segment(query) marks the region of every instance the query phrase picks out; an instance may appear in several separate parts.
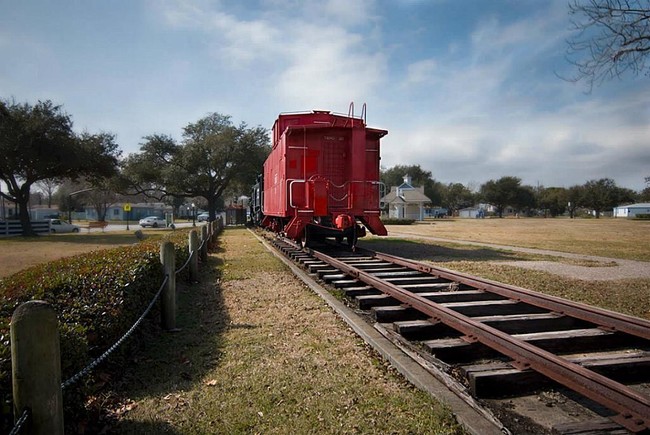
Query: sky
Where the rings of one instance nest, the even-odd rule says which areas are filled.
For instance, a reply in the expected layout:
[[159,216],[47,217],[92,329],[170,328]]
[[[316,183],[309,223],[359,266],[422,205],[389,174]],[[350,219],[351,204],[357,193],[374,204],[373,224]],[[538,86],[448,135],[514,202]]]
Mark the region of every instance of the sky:
[[233,123],[270,128],[279,113],[318,110],[348,114],[351,101],[358,116],[365,102],[367,125],[390,132],[382,141],[382,168],[417,164],[442,183],[461,183],[477,190],[483,182],[514,175],[530,186],[567,187],[606,177],[614,179],[618,186],[641,191],[650,172],[650,77],[629,75],[593,87],[562,79],[573,77],[576,71],[566,58],[566,40],[574,34],[565,0],[302,0],[62,0],[0,0],[0,98],[23,103],[50,99],[71,115],[76,132],[112,132],[125,155],[139,151],[144,136],[159,133],[181,140],[183,127],[213,112],[232,116]]

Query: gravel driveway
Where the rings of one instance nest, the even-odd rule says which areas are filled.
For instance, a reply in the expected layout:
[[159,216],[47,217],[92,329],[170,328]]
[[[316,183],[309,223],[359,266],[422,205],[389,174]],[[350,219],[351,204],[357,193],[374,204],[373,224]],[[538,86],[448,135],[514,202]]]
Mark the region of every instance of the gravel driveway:
[[478,246],[502,250],[506,250],[532,254],[538,254],[580,260],[592,261],[607,265],[603,267],[595,266],[582,266],[550,261],[506,261],[497,262],[501,265],[510,265],[518,267],[542,271],[570,278],[592,281],[650,278],[650,263],[641,261],[619,259],[546,250],[469,241],[465,241],[434,237],[416,235],[391,231],[388,236],[410,239],[416,239],[449,243]]

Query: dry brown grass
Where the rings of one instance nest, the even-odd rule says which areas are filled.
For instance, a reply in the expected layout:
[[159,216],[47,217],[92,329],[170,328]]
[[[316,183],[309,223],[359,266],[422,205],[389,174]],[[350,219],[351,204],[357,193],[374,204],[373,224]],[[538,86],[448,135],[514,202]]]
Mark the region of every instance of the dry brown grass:
[[[132,233],[122,232],[100,233],[82,233],[76,234],[54,234],[45,236],[31,237],[26,238],[22,237],[0,238],[0,278],[5,277],[34,265],[44,263],[64,257],[72,256],[100,249],[104,249],[137,243],[137,239]],[[160,237],[160,235],[153,232],[147,232],[147,237]]]
[[549,219],[440,219],[428,221],[423,224],[407,226],[388,226],[389,232],[420,235],[458,240],[464,240],[575,253],[608,257],[650,261],[650,221],[606,218],[596,219],[567,219],[563,218]]
[[212,256],[201,285],[184,290],[179,304],[183,312],[179,323],[180,333],[167,336],[164,343],[148,352],[134,377],[134,385],[121,394],[129,398],[114,431],[118,433],[278,433],[455,433],[459,431],[450,414],[424,393],[415,389],[383,364],[323,301],[295,278],[289,270],[245,230],[233,229],[225,232],[220,239],[221,252]]
[[481,262],[461,262],[436,263],[436,265],[505,283],[580,302],[618,312],[650,320],[650,279],[628,279],[613,281],[593,281],[565,278],[542,271],[528,270],[510,266]]
[[[601,281],[588,279],[592,275],[586,270],[575,275],[573,279],[545,272],[499,263],[509,261],[551,261],[589,268],[612,268],[611,275],[623,278],[625,274],[617,274],[616,265],[606,260],[600,261],[566,259],[549,255],[527,254],[505,249],[501,250],[490,247],[436,241],[427,237],[451,240],[462,240],[560,251],[617,258],[650,261],[650,222],[621,219],[459,219],[455,220],[436,220],[429,223],[407,226],[391,226],[388,231],[410,235],[409,240],[372,238],[369,242],[369,247],[422,261],[428,261],[455,270],[463,271],[487,278],[578,301],[643,318],[650,319],[650,279],[644,278],[624,279]],[[634,267],[643,268],[642,264]]]

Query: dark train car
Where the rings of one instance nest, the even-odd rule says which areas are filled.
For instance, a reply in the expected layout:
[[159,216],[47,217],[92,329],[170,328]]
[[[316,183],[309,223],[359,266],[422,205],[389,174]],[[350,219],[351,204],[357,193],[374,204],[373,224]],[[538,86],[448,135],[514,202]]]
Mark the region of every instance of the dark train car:
[[253,186],[251,194],[251,198],[249,202],[249,220],[247,221],[247,225],[260,225],[263,218],[262,204],[263,200],[263,177],[261,174],[257,176],[256,182]]
[[346,116],[323,111],[315,111],[307,113],[280,114],[273,127],[273,148],[264,165],[263,179],[258,180],[258,201],[261,205],[261,225],[295,240],[305,243],[327,237],[333,237],[341,241],[345,237],[352,246],[357,238],[365,235],[365,228],[375,235],[387,235],[386,230],[380,219],[379,201],[382,193],[379,179],[380,139],[387,134],[386,130],[368,128],[363,117],[355,117],[352,112]]

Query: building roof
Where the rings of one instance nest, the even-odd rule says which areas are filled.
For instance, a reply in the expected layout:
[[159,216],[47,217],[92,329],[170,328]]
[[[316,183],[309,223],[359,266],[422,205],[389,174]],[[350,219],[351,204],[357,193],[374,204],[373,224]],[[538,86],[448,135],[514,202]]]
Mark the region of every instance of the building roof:
[[650,208],[650,203],[635,203],[637,204],[621,205],[614,208]]
[[411,188],[402,189],[400,185],[400,187],[393,187],[391,191],[381,199],[382,202],[389,203],[427,203],[432,201],[423,193],[423,189],[410,187]]

